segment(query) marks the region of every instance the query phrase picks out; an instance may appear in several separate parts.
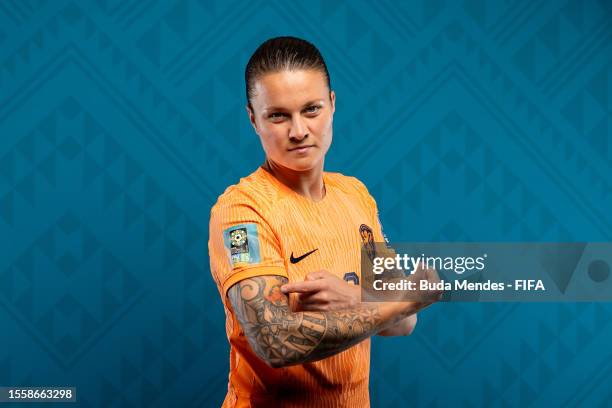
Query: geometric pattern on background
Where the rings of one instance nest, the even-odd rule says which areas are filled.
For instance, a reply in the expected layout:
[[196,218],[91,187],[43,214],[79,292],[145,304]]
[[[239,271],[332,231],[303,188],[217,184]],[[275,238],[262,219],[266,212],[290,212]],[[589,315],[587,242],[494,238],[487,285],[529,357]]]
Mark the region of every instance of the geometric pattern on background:
[[[208,268],[207,237],[209,209],[224,189],[255,169],[264,156],[244,110],[243,70],[250,53],[264,38],[291,34],[314,41],[326,58],[337,99],[333,142],[325,167],[360,178],[376,199],[386,235],[393,241],[609,241],[612,236],[612,6],[607,0],[520,1],[312,2],[269,2],[94,0],[25,0],[0,2],[0,248],[0,321],[4,330],[0,351],[0,385],[76,385],[81,406],[218,406],[226,393],[229,354],[222,307]],[[612,308],[606,304],[450,304],[436,305],[420,315],[416,332],[408,338],[373,339],[371,373],[372,406],[600,406],[610,403]]]
[[[15,263],[0,275],[2,298],[8,313],[17,321],[61,364],[67,368],[72,367],[81,354],[88,352],[92,345],[136,299],[141,287],[132,274],[123,267],[115,257],[101,246],[92,233],[85,228],[74,214],[66,213],[56,224],[42,235],[19,257]],[[78,290],[85,282],[91,287],[96,288],[96,292],[83,294]]]

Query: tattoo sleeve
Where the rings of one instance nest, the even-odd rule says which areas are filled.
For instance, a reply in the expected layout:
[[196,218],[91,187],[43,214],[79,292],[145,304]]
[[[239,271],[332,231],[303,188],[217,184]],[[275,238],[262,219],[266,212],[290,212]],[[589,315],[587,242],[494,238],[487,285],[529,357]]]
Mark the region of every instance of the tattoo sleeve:
[[319,360],[338,353],[377,333],[378,331],[404,317],[400,315],[390,319],[385,319],[380,315],[379,305],[362,305],[351,310],[322,312],[293,312],[289,309],[288,298],[281,292],[280,287],[287,282],[286,278],[279,276],[260,276],[242,280],[230,288],[228,295],[238,320],[253,349],[257,355],[273,367],[279,367]]

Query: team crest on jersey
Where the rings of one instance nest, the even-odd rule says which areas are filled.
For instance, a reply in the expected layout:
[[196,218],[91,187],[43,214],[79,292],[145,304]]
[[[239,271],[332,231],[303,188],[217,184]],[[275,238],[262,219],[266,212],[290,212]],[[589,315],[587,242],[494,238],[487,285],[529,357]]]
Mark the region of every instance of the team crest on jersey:
[[250,264],[260,262],[260,255],[257,225],[252,223],[250,224],[244,224],[233,226],[223,231],[225,247],[229,252],[230,260],[232,267],[236,267],[239,264]]
[[364,246],[369,259],[373,262],[374,258],[375,258],[376,254],[372,229],[368,226],[364,224],[361,224],[359,231],[361,237],[362,243]]

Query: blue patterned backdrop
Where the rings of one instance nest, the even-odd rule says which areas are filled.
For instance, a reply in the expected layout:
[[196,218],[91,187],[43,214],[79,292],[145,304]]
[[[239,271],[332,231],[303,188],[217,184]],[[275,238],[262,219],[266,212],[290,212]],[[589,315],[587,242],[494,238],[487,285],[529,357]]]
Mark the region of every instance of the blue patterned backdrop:
[[[96,0],[0,0],[0,363],[0,385],[29,386],[76,385],[81,406],[219,406],[226,391],[228,359],[223,310],[209,271],[207,251],[209,209],[223,189],[253,171],[262,161],[261,148],[244,111],[243,69],[250,54],[266,37],[294,34],[314,42],[327,58],[337,99],[334,140],[326,168],[361,178],[378,201],[382,222],[391,240],[610,241],[612,233],[612,4],[609,0],[531,1],[440,0],[411,2],[272,2]],[[604,406],[612,401],[612,307],[608,304],[454,304],[438,304],[421,314],[416,333],[407,338],[374,339],[370,390],[373,406]]]

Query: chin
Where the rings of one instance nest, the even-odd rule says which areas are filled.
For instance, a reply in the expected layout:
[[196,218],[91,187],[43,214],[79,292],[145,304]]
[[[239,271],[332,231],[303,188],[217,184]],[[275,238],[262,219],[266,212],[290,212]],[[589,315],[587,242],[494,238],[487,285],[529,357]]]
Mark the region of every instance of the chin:
[[296,158],[297,157],[283,157],[279,160],[272,160],[279,165],[291,171],[302,172],[311,170],[315,168],[321,163],[322,159],[319,155],[308,155],[308,156]]
[[289,168],[291,170],[299,172],[306,171],[313,169],[316,165],[316,163],[312,161],[305,161],[301,162],[299,161],[295,161],[286,164],[285,167]]

